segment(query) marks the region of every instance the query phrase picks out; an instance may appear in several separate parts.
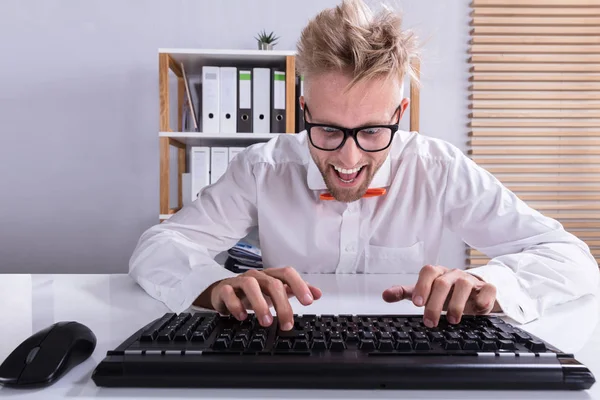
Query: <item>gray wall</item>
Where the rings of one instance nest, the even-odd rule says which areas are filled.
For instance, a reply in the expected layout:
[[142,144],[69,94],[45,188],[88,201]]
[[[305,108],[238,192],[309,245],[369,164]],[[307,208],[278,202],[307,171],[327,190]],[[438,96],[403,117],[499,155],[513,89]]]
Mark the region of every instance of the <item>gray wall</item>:
[[[336,0],[254,0],[1,0],[0,5],[0,223],[0,272],[23,273],[79,273],[126,272],[129,256],[140,234],[158,221],[158,125],[157,48],[162,47],[255,48],[254,34],[261,29],[274,30],[282,36],[277,49],[294,49],[296,39],[307,20],[322,8],[337,4]],[[466,141],[468,9],[468,0],[406,0],[389,2],[404,9],[406,26],[413,28],[425,39],[421,104],[421,130],[423,134],[444,138],[464,149]],[[442,262],[448,266],[464,265],[464,254],[460,240],[449,235],[444,247]]]

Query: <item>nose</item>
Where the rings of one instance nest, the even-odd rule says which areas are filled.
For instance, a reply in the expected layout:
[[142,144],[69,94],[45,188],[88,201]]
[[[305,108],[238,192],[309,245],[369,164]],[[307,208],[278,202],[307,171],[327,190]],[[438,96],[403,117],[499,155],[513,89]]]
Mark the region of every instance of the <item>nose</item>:
[[348,138],[341,149],[339,149],[339,154],[340,160],[344,165],[346,167],[352,168],[358,164],[362,157],[362,150],[357,146],[355,141],[351,138]]

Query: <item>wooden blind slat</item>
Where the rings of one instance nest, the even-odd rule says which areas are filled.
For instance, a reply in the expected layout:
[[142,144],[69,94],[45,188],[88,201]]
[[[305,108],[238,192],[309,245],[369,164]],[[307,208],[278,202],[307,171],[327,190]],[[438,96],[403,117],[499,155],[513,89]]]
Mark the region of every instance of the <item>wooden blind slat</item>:
[[[532,148],[510,148],[510,154],[515,155],[517,154],[522,155],[561,155],[565,154],[574,155],[600,155],[600,149],[586,148],[571,149],[561,148],[542,149]],[[505,149],[476,148],[469,150],[469,154],[478,155],[505,155],[509,152]]]
[[600,200],[600,194],[588,195],[590,194],[554,194],[550,195],[544,194],[523,194],[518,197],[525,201],[538,201],[543,200],[554,201],[558,200],[562,201],[566,200],[573,201],[593,201]]
[[[568,138],[564,139],[535,139],[519,140],[478,138],[474,138],[469,141],[469,143],[474,146],[600,146],[600,138],[580,139],[572,139]],[[513,150],[511,149],[507,149],[507,153]]]
[[554,119],[559,118],[600,118],[600,111],[549,111],[545,112],[541,111],[481,111],[477,110],[469,114],[469,117],[474,118],[525,118],[536,119],[541,118],[545,119],[550,118]]
[[502,128],[513,127],[517,128],[522,127],[528,127],[535,128],[546,127],[550,128],[563,127],[567,128],[572,127],[582,127],[597,128],[600,126],[598,121],[565,120],[545,121],[512,121],[484,119],[478,120],[473,119],[468,125],[472,127],[498,127]]
[[479,73],[474,73],[470,79],[470,81],[495,82],[505,82],[509,81],[526,82],[600,82],[600,74],[575,74],[571,73],[567,74],[563,73],[556,73],[552,74],[542,73]]
[[530,63],[526,64],[496,63],[473,63],[469,70],[472,72],[534,72],[538,73],[543,72],[600,72],[600,64],[571,64],[566,62],[555,64],[542,64]]
[[549,158],[541,157],[519,158],[515,158],[497,157],[493,158],[479,157],[474,157],[473,161],[480,165],[497,164],[534,164],[538,165],[549,164],[557,165],[580,164],[600,164],[600,157],[589,157],[567,158]]
[[548,91],[540,92],[534,92],[530,91],[526,92],[513,91],[503,92],[498,91],[490,92],[484,92],[474,91],[469,97],[470,99],[477,100],[561,100],[565,99],[576,100],[598,100],[598,93],[594,92],[552,92]]
[[577,54],[600,53],[600,45],[575,45],[571,44],[563,45],[547,45],[543,44],[533,45],[515,45],[493,44],[475,44],[470,47],[469,54],[503,53],[522,53],[527,54],[534,53],[557,54],[561,54],[565,53],[570,54]]
[[589,25],[593,26],[600,25],[600,17],[590,16],[592,17],[527,17],[519,16],[507,17],[485,16],[473,16],[471,25],[493,25],[516,26],[530,25],[539,26],[582,26]]
[[597,0],[472,0],[472,7],[476,8],[477,7],[492,6],[507,7],[511,6],[518,7],[529,7],[533,6],[548,7],[587,7],[594,9],[600,6]]
[[542,110],[553,109],[560,110],[587,109],[600,110],[600,102],[594,101],[576,101],[566,100],[564,101],[544,101],[528,102],[524,101],[518,102],[510,101],[512,102],[504,101],[473,101],[468,108],[473,109],[499,109],[503,110],[510,109],[533,109]]
[[[576,173],[580,174],[595,173],[600,173],[600,167],[595,167],[584,166],[580,167],[527,167],[527,173]],[[523,174],[524,169],[520,167],[486,167],[487,171],[494,174],[505,173],[516,173]]]
[[588,131],[569,129],[557,130],[549,130],[539,131],[525,130],[503,131],[496,131],[474,130],[469,132],[469,136],[476,137],[545,137],[549,136],[584,137],[600,137],[600,129]]
[[504,26],[478,25],[472,28],[471,33],[474,35],[596,35],[600,33],[600,26]]
[[600,62],[600,54],[578,54],[574,55],[566,54],[475,54],[470,57],[470,62],[475,63],[500,63],[504,62],[509,63],[517,63],[521,62],[526,63],[560,63],[564,62],[569,63],[596,63]]
[[473,82],[469,89],[477,91],[522,91],[527,90],[550,91],[562,91],[566,90],[571,91],[592,91],[596,92],[600,91],[600,83],[595,82],[591,83],[567,82]]
[[571,44],[575,45],[588,44],[600,44],[600,36],[531,36],[492,35],[494,36],[474,36],[471,40],[470,44],[513,44],[524,45],[553,44]]
[[558,7],[554,8],[538,7],[480,7],[473,10],[472,15],[475,16],[505,16],[509,17],[516,16],[594,16],[600,16],[600,8],[568,7]]
[[[533,192],[600,192],[600,187],[592,185],[508,185],[507,188],[512,191],[516,193]],[[558,194],[555,196],[559,196]]]
[[555,183],[571,183],[575,182],[580,183],[596,183],[600,182],[600,177],[594,176],[587,177],[583,176],[561,175],[542,176],[536,175],[535,176],[523,175],[518,176],[514,175],[496,176],[502,183],[538,183],[542,182]]

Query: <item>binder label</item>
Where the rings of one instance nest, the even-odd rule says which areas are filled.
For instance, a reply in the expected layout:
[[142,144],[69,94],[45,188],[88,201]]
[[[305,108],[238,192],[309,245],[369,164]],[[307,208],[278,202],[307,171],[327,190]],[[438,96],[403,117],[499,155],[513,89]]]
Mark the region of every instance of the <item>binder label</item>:
[[244,70],[240,70],[239,75],[239,109],[251,109],[251,71]]
[[285,97],[286,81],[285,72],[275,71],[274,74],[274,105],[273,105],[275,109],[286,109],[286,104]]

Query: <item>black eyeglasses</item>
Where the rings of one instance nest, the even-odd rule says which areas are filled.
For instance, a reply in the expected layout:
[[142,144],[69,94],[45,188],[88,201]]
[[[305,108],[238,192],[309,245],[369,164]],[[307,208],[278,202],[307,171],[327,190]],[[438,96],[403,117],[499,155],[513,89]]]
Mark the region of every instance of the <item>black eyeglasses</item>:
[[[303,115],[308,136],[311,143],[315,148],[326,151],[334,151],[343,147],[348,137],[352,137],[359,148],[364,151],[369,152],[376,152],[384,150],[391,145],[394,133],[399,129],[400,116],[397,123],[389,125],[370,125],[353,128],[348,128],[327,124],[312,123],[307,121],[306,113],[311,113],[305,103]],[[398,106],[394,113],[398,112],[401,106]]]

